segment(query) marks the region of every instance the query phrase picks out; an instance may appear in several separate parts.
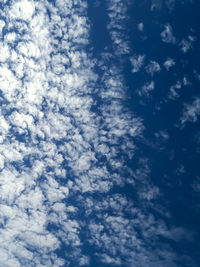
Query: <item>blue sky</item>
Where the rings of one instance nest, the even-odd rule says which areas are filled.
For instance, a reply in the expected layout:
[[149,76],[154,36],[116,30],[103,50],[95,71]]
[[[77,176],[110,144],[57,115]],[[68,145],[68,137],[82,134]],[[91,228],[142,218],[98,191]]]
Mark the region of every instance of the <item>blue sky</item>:
[[200,2],[193,0],[104,0],[100,1],[72,0],[41,1],[27,0],[0,0],[0,212],[0,267],[35,267],[83,266],[110,267],[114,266],[127,267],[198,267],[200,260],[199,252],[200,190],[199,156],[200,132],[199,128],[200,102],[199,86],[200,80],[199,55],[199,18]]

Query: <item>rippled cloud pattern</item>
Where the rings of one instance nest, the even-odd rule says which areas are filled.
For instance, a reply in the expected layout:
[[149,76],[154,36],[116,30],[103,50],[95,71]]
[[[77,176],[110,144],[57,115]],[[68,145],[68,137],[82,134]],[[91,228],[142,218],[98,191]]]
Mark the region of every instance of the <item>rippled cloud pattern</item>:
[[[0,0],[0,267],[41,267],[90,266],[105,267],[114,266],[127,267],[198,267],[200,259],[199,254],[199,204],[200,180],[198,160],[199,156],[200,132],[198,128],[200,113],[200,98],[199,91],[200,71],[197,60],[199,49],[198,21],[191,17],[198,18],[199,3],[194,1],[156,0],[149,1],[105,0],[101,1],[73,0]],[[187,22],[183,16],[188,16]]]

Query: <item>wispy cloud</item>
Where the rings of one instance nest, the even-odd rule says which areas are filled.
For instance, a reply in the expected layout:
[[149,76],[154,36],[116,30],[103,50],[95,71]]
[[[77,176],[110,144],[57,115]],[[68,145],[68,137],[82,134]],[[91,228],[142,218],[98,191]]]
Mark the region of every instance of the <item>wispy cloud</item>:
[[145,68],[147,73],[151,75],[152,76],[154,76],[154,74],[160,72],[161,68],[158,62],[154,61],[150,61],[150,62]]
[[150,82],[146,82],[139,90],[138,88],[138,95],[141,96],[149,96],[152,90],[153,91],[155,88],[155,82],[153,81],[148,81]]

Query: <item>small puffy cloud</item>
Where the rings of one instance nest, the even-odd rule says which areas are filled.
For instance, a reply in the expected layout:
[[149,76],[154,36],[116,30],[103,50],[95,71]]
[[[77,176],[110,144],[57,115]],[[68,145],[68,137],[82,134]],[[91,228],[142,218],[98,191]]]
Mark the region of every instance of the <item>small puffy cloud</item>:
[[36,43],[35,45],[34,42],[19,42],[18,46],[17,47],[18,52],[24,56],[28,57],[32,57],[37,58],[40,56],[40,52]]
[[175,65],[175,61],[171,58],[168,58],[163,64],[163,66],[167,69],[165,70],[169,71],[169,69]]
[[169,133],[168,135],[167,131],[159,130],[161,131],[159,131],[154,134],[156,138],[158,143],[164,143],[168,141],[169,139]]
[[161,68],[158,62],[154,61],[150,61],[150,62],[145,68],[147,73],[151,75],[152,76],[156,73],[158,73],[161,69]]
[[184,107],[183,113],[181,117],[181,123],[183,124],[189,121],[192,122],[196,122],[198,118],[198,117],[200,114],[200,98],[197,97],[191,104],[185,104]]
[[84,255],[80,257],[79,261],[79,265],[82,266],[88,266],[90,263],[90,258],[87,256]]
[[18,35],[14,32],[10,32],[5,35],[4,36],[4,40],[8,43],[12,43],[16,40],[17,36]]
[[5,117],[1,115],[0,118],[0,130],[1,134],[5,133],[6,135],[8,131],[10,127],[10,126],[8,122],[5,118]]
[[10,54],[10,50],[8,46],[9,45],[4,44],[0,44],[0,62],[4,62],[8,59]]
[[2,32],[3,29],[6,24],[4,20],[0,20],[0,34],[1,36]]
[[144,65],[145,55],[133,55],[130,59],[132,66],[132,72],[135,73],[139,71],[143,65],[143,63]]
[[176,41],[175,37],[174,37],[172,28],[170,24],[166,24],[164,27],[164,29],[161,33],[161,37],[162,41],[166,43],[170,43],[174,44]]
[[143,32],[144,28],[144,24],[141,22],[136,26],[138,26],[138,30],[142,32]]
[[182,80],[183,81],[177,81],[174,85],[173,84],[170,88],[169,98],[171,99],[175,99],[180,97],[180,96],[179,92],[182,87],[185,86],[191,86],[191,82],[189,80],[185,75]]
[[14,3],[9,11],[10,18],[14,19],[31,20],[32,15],[33,15],[35,10],[34,3],[31,1],[26,0],[23,0],[19,1],[15,1],[15,3]]
[[189,79],[185,76],[183,78],[183,85],[186,86],[190,86],[192,84]]
[[146,83],[139,89],[138,90],[138,95],[141,96],[149,96],[150,92],[154,90],[155,86],[155,85],[154,81],[150,81]]
[[162,1],[160,0],[151,0],[151,6],[150,10],[152,11],[161,9],[162,5]]
[[130,50],[130,46],[129,41],[126,34],[125,33],[125,27],[126,29],[125,23],[126,21],[128,16],[127,12],[128,8],[128,3],[125,1],[120,0],[118,1],[109,0],[108,2],[107,0],[107,8],[108,12],[109,22],[107,25],[107,28],[111,37],[112,43],[113,43],[114,53],[117,55],[125,55],[129,54]]
[[188,37],[187,39],[183,39],[180,43],[179,45],[181,50],[183,53],[187,53],[189,50],[193,48],[193,43],[195,40],[196,39],[192,36],[188,36]]
[[178,92],[179,90],[179,88],[180,90],[182,86],[180,81],[177,81],[176,84],[175,84],[172,86],[170,88],[169,98],[174,99],[179,97],[180,96]]

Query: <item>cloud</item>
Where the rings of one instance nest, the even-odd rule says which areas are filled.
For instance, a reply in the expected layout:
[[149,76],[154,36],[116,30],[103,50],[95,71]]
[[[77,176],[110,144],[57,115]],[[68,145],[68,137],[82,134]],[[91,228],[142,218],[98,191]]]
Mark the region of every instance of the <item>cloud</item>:
[[173,84],[170,88],[169,98],[174,100],[175,99],[180,97],[180,93],[179,93],[181,88],[184,86],[191,86],[191,83],[185,75],[182,80],[183,81],[177,81],[174,85]]
[[187,39],[188,40],[184,39],[182,40],[179,45],[181,48],[180,48],[183,53],[187,53],[189,50],[193,48],[193,42],[195,41],[195,37],[189,35]]
[[[114,59],[124,55],[129,55],[129,43],[124,26],[127,16],[127,2],[119,0],[106,2],[109,21],[108,28],[116,52],[112,53],[108,50],[95,59],[91,53],[89,36],[90,24],[87,15],[87,1],[53,1],[22,1],[10,1],[2,6],[1,37],[2,35],[0,77],[1,99],[0,128],[0,266],[92,266],[95,260],[99,264],[133,266],[176,266],[177,257],[169,245],[161,241],[160,237],[171,239],[171,229],[159,218],[155,218],[148,209],[156,198],[163,194],[148,179],[152,165],[144,158],[140,158],[134,172],[128,163],[134,161],[137,148],[137,139],[142,138],[144,127],[142,119],[138,117],[126,106],[128,89],[120,66],[116,65]],[[154,81],[146,82],[138,94],[148,96],[154,88]],[[139,200],[135,203],[122,192],[129,185]],[[167,140],[166,133],[159,134]],[[112,193],[116,189],[122,193]],[[133,68],[138,68],[138,61]],[[155,72],[150,68],[149,73]]]
[[[86,116],[87,108],[91,101],[88,97],[84,98],[85,103],[81,97],[74,97],[74,104],[68,105],[68,112],[64,111],[64,115],[59,111],[66,103],[62,101],[80,86],[86,86],[87,78],[92,81],[92,76],[89,66],[84,72],[80,67],[80,62],[85,56],[84,63],[88,62],[84,52],[77,51],[71,52],[68,46],[68,54],[61,54],[62,44],[55,50],[53,47],[55,39],[53,29],[56,24],[55,18],[61,22],[60,29],[67,24],[74,30],[65,34],[64,39],[70,38],[72,47],[79,42],[83,45],[87,30],[86,20],[74,10],[71,22],[59,15],[58,8],[44,2],[23,1],[14,3],[9,7],[5,7],[5,11],[9,9],[6,19],[10,24],[2,23],[3,27],[9,27],[9,31],[6,35],[1,49],[4,54],[1,58],[1,78],[0,82],[2,93],[7,102],[2,108],[1,129],[2,134],[1,141],[1,189],[1,203],[2,207],[1,220],[3,227],[0,232],[2,264],[9,266],[63,266],[65,260],[54,253],[64,243],[69,246],[81,247],[78,235],[79,224],[75,221],[66,218],[67,208],[61,205],[63,200],[69,196],[66,178],[66,170],[62,166],[65,157],[55,143],[69,136],[69,132],[76,130],[71,122],[71,113],[73,108],[76,117],[76,105],[83,105],[82,114]],[[48,231],[48,228],[53,224],[58,226],[61,222],[60,230],[62,234],[62,240],[59,236],[59,232]],[[84,265],[89,259],[79,251],[80,265]],[[50,22],[48,18],[45,5],[49,5],[52,17]],[[84,154],[81,158],[80,168],[84,167],[85,158]],[[71,68],[65,76],[64,72],[71,61]],[[53,212],[54,203],[61,206]],[[63,185],[59,183],[58,179],[65,181]],[[61,223],[67,219],[68,223]],[[67,9],[67,4],[62,7]],[[65,80],[69,77],[68,84]],[[54,57],[50,54],[54,51]],[[14,32],[17,27],[18,33]],[[79,82],[77,78],[79,74]]]
[[24,0],[20,0],[22,1],[17,1],[13,3],[9,9],[8,14],[10,19],[19,19],[27,21],[27,20],[31,20],[32,16],[34,13],[34,3],[32,1]]
[[139,71],[143,65],[144,64],[145,56],[146,55],[133,55],[130,59],[132,66],[132,72],[134,73]]
[[119,56],[120,55],[125,55],[130,53],[130,41],[126,33],[126,29],[125,24],[128,18],[128,11],[129,1],[119,0],[109,0],[108,2],[107,0],[107,5],[109,21],[107,28],[109,31],[110,36],[113,43],[113,49],[115,54]]
[[179,98],[180,96],[178,92],[180,88],[181,90],[182,85],[180,81],[177,81],[175,85],[171,86],[170,89],[169,98],[172,99]]
[[168,58],[163,64],[167,71],[169,71],[169,69],[175,65],[175,62],[172,58]]
[[[6,16],[1,23],[4,36],[4,40],[0,48],[2,53],[1,57],[0,84],[3,102],[0,117],[0,167],[1,171],[0,180],[1,209],[0,216],[1,227],[0,232],[0,249],[1,261],[4,266],[62,266],[71,265],[82,266],[90,264],[90,257],[83,252],[82,248],[83,242],[81,238],[85,216],[82,222],[77,217],[81,210],[77,202],[69,200],[87,194],[106,194],[115,185],[123,186],[125,182],[126,158],[133,158],[135,149],[134,138],[142,133],[143,127],[141,120],[123,106],[123,101],[126,97],[123,77],[115,66],[108,67],[102,55],[102,77],[93,71],[94,64],[101,66],[87,51],[89,36],[88,20],[86,16],[86,2],[80,1],[78,5],[74,5],[72,1],[57,1],[53,4],[47,1],[19,1],[3,6]],[[112,29],[121,23],[120,13],[124,8],[114,9],[119,4],[112,2],[109,8]],[[111,30],[114,42],[118,47],[124,47],[124,35],[120,36],[117,31]],[[96,105],[95,98],[96,93],[101,104]],[[117,43],[117,39],[122,40],[122,46]]]
[[160,0],[151,0],[151,6],[150,10],[152,11],[161,9],[162,5],[162,1]]
[[196,97],[191,104],[184,104],[184,108],[180,121],[181,119],[181,123],[184,124],[189,121],[195,123],[198,119],[198,117],[200,113],[200,98]]
[[151,62],[145,67],[147,73],[151,75],[152,76],[154,76],[154,74],[160,72],[161,68],[158,62],[153,61],[149,61]]
[[159,195],[159,189],[158,187],[150,186],[148,184],[148,187],[147,185],[145,189],[145,187],[143,188],[142,189],[139,193],[139,197],[142,199],[144,199],[148,201],[152,200],[158,197]]
[[166,43],[170,43],[174,44],[176,41],[175,37],[173,36],[173,32],[172,28],[170,24],[166,24],[164,27],[164,29],[161,33],[161,37],[162,41]]
[[148,81],[150,82],[146,82],[139,90],[138,88],[138,95],[141,96],[149,96],[150,92],[154,90],[155,89],[155,85],[154,81]]

